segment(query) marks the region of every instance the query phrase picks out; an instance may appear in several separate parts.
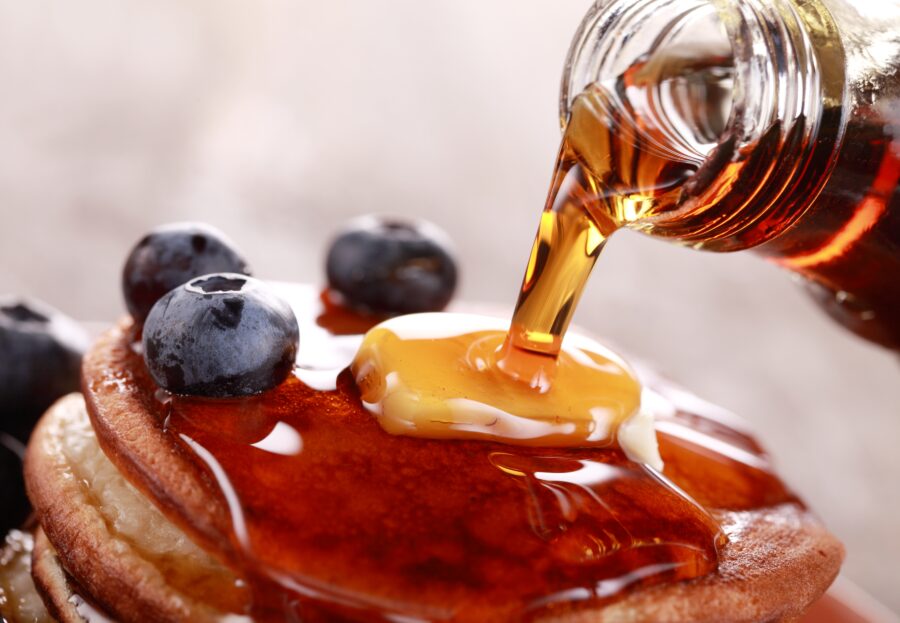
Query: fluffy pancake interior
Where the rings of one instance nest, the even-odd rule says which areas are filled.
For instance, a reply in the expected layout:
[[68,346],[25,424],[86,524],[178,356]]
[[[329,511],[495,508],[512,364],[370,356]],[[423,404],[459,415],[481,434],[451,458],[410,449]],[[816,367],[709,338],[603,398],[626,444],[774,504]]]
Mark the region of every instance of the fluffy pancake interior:
[[[243,597],[233,573],[197,545],[124,477],[102,451],[92,428],[81,396],[73,395],[58,403],[48,414],[42,434],[44,445],[54,458],[55,465],[63,477],[78,485],[85,500],[102,518],[109,536],[122,545],[116,550],[123,555],[136,555],[153,565],[162,575],[169,586],[180,593],[193,596],[223,611],[242,611]],[[54,543],[61,552],[60,544]]]

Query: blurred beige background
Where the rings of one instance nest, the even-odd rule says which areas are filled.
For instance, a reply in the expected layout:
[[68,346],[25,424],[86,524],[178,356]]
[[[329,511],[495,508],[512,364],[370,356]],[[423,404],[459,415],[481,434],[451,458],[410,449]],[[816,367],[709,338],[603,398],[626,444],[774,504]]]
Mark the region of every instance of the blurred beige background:
[[[558,141],[557,89],[567,45],[589,1],[515,0],[256,1],[220,0],[0,0],[0,290],[35,295],[82,319],[112,319],[122,312],[118,273],[127,250],[149,226],[171,220],[195,219],[213,222],[238,240],[261,277],[320,281],[326,238],[349,216],[372,211],[428,217],[443,226],[457,242],[463,269],[462,297],[512,305],[536,226]],[[697,253],[626,233],[614,237],[597,269],[576,319],[704,396],[751,419],[788,479],[847,545],[846,575],[900,611],[900,452],[900,370],[898,358],[859,341],[832,325],[785,275],[750,254],[723,256]]]

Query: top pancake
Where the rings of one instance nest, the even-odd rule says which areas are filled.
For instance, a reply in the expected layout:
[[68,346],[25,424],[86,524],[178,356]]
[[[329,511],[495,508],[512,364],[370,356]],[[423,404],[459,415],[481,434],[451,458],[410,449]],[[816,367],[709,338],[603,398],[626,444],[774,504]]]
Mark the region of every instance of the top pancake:
[[[663,457],[667,464],[665,473],[715,515],[732,541],[721,550],[719,572],[689,583],[673,583],[635,591],[607,607],[572,610],[579,598],[576,594],[550,611],[550,617],[575,620],[587,615],[592,620],[787,620],[797,615],[825,590],[840,566],[841,546],[807,513],[799,506],[767,470],[766,459],[742,432],[729,431],[735,448],[752,458],[752,468],[723,456],[716,456],[718,480],[703,463],[695,461],[696,448],[677,432],[691,421],[700,429],[722,427],[717,422],[683,414],[661,424]],[[132,328],[126,323],[103,336],[85,359],[83,384],[89,412],[100,444],[116,466],[178,525],[186,529],[202,546],[237,566],[242,558],[235,542],[232,510],[210,471],[199,464],[186,446],[165,429],[165,407],[157,398],[139,355],[134,350]],[[309,316],[314,293],[298,287],[290,296],[305,301],[300,312]],[[351,412],[356,408],[352,388],[341,388],[339,409]],[[321,592],[344,588],[325,574],[312,584]]]

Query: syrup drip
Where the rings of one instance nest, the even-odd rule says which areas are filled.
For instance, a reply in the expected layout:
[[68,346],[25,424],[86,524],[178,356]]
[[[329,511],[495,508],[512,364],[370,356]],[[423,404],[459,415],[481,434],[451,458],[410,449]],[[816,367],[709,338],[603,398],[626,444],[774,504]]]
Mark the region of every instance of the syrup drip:
[[[764,453],[716,411],[688,414],[674,409],[671,401],[645,389],[644,403],[669,406],[657,418],[672,425],[660,435],[660,451],[666,462],[662,474],[629,460],[619,448],[567,448],[523,447],[486,441],[421,439],[387,434],[362,404],[349,370],[339,376],[334,391],[317,391],[294,377],[262,396],[231,400],[205,400],[175,396],[159,401],[138,353],[128,351],[122,364],[135,372],[122,391],[138,392],[198,470],[219,486],[210,503],[225,509],[215,545],[219,555],[239,569],[253,594],[247,610],[257,621],[304,620],[495,620],[531,618],[544,613],[618,599],[631,588],[702,576],[716,569],[717,551],[726,540],[708,509],[747,509],[794,500],[768,467]],[[294,304],[303,326],[321,314],[321,305],[308,288],[284,287],[280,293]],[[199,535],[204,529],[179,512],[177,491],[155,499],[188,531]],[[338,357],[343,347],[301,338],[301,357],[315,358],[310,348],[324,349],[322,360]],[[706,438],[686,434],[699,429]]]
[[[598,597],[609,596],[608,586],[640,582],[635,573],[656,569],[646,582],[695,577],[714,570],[722,533],[707,512],[673,487],[661,486],[660,477],[651,470],[631,462],[618,450],[518,448],[496,443],[430,440],[388,435],[359,404],[351,377],[344,375],[336,392],[322,395],[292,378],[264,401],[239,401],[224,408],[220,403],[174,398],[168,427],[216,478],[232,517],[230,545],[244,561],[250,574],[266,577],[289,592],[291,585],[301,586],[321,600],[343,603],[371,617],[374,611],[441,620],[495,620],[512,617],[555,595],[582,588],[597,589]],[[294,453],[274,452],[268,442],[281,428],[302,441]],[[263,595],[256,607],[272,608],[272,595]],[[279,618],[270,611],[264,618]]]

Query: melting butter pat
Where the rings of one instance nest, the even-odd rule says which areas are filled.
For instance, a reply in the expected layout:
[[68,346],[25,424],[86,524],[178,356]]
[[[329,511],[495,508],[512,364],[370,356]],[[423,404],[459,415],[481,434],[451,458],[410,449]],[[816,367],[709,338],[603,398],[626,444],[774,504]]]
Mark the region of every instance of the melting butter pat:
[[498,318],[467,314],[429,313],[401,316],[377,325],[367,333],[351,367],[364,404],[388,433],[428,438],[479,439],[522,445],[566,447],[620,445],[631,459],[661,469],[652,414],[641,410],[641,385],[623,360],[593,340],[571,333],[567,336],[549,385],[541,391],[511,377],[496,364],[506,335],[506,324]]

